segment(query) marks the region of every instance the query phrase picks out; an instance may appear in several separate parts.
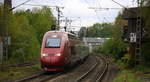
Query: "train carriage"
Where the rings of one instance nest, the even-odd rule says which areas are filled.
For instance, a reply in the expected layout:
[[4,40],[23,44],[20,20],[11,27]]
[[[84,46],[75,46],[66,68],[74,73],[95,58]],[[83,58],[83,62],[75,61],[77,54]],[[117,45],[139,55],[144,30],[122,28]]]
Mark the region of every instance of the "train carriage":
[[65,67],[66,66],[71,63],[71,54],[73,54],[74,45],[80,42],[78,38],[73,34],[66,32],[53,31],[49,31],[45,33],[42,43],[41,52],[41,64],[42,68],[46,71],[54,71],[63,70]]

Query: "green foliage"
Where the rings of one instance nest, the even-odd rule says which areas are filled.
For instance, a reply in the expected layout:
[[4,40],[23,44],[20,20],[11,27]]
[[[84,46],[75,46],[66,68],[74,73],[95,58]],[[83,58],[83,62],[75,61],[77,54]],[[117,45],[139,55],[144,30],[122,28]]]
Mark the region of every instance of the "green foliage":
[[4,5],[0,4],[0,35],[3,35],[4,28],[3,27],[4,22],[3,19],[3,14],[4,16],[3,11],[3,6]]
[[98,46],[94,47],[94,48],[92,52],[93,53],[97,54],[101,53],[101,46]]
[[149,67],[142,65],[137,66],[134,70],[135,71],[139,71],[145,73],[149,73],[150,71]]
[[44,33],[50,30],[51,30],[51,25],[55,23],[50,9],[46,7],[41,8],[43,9],[35,9],[32,11],[17,11],[13,14],[10,14],[9,17],[9,21],[7,21],[8,34],[11,38],[11,45],[9,47],[9,60],[14,62],[18,62],[19,60],[19,63],[29,60],[38,60],[40,55],[40,46],[42,42],[42,40]]
[[141,2],[142,6],[146,6],[144,7],[142,7],[142,15],[144,19],[145,28],[144,28],[146,32],[147,37],[146,35],[145,37],[147,38],[144,38],[144,42],[142,44],[142,50],[143,60],[145,65],[150,66],[150,49],[149,51],[150,47],[150,14],[149,16],[150,10],[150,0],[141,0],[139,0],[143,2],[144,1],[144,4],[142,3]]
[[113,25],[110,23],[105,23],[99,24],[101,23],[97,23],[92,26],[88,28],[87,29],[86,33],[86,37],[102,37],[106,38],[111,37],[112,33],[112,29]]
[[118,78],[114,78],[116,79],[112,82],[143,82],[139,79],[137,79],[139,78],[135,76],[133,72],[132,74],[132,72],[128,70],[123,70],[125,71],[121,71],[117,77]]
[[101,50],[101,52],[107,55],[110,54],[112,54],[113,50],[113,43],[112,39],[111,39],[107,41],[102,45]]
[[41,41],[43,36],[46,31],[51,30],[50,26],[55,23],[54,20],[54,18],[49,8],[45,7],[42,8],[44,9],[34,9],[33,11],[29,11],[23,12],[25,11],[20,11],[16,12],[17,17],[18,16],[22,16],[20,15],[26,16],[30,25],[32,25],[32,28],[35,30],[37,39],[38,39],[40,43]]
[[150,39],[146,39],[147,41],[142,44],[142,48],[143,60],[145,64],[145,65],[150,66],[150,49],[149,51],[150,47]]
[[121,59],[124,55],[126,52],[126,47],[128,46],[121,41],[116,41],[112,39],[111,39],[107,41],[102,45],[101,50],[101,52],[107,55],[111,55],[112,56],[117,60]]
[[145,24],[145,28],[144,28],[146,32],[146,36],[145,37],[147,38],[144,38],[144,42],[142,44],[142,50],[143,60],[145,65],[150,66],[150,59],[149,61],[150,57],[150,54],[149,56],[150,52],[149,50],[150,46],[150,14],[149,16],[150,10],[150,1],[148,0],[143,0],[145,4],[142,4],[147,7],[143,7],[142,10],[142,15],[144,19]]
[[150,4],[148,7],[142,8],[142,15],[144,18],[145,24],[145,28],[148,34],[149,39],[150,37],[150,22],[149,24],[150,20],[150,14],[149,16],[150,10]]
[[40,64],[36,64],[36,65],[21,67],[15,67],[7,68],[7,71],[0,71],[0,82],[4,82],[10,80],[21,78],[28,76],[32,74],[40,71],[41,69]]
[[122,28],[121,30],[122,25],[125,25],[126,23],[126,21],[123,21],[121,17],[122,16],[119,12],[119,14],[116,19],[115,23],[112,27],[111,30],[112,28],[112,35],[111,33],[112,38],[106,41],[101,47],[101,49],[100,47],[102,53],[109,56],[113,57],[115,60],[121,62],[121,65],[124,65],[125,68],[126,65],[124,64],[128,64],[130,59],[132,59],[125,53],[127,53],[127,49],[128,45],[127,44],[123,42],[121,36],[122,38]]

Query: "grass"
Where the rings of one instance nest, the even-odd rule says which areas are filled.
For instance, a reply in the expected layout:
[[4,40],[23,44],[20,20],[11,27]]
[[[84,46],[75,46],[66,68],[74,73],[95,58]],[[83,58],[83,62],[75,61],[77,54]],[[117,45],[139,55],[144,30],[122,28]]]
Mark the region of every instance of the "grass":
[[6,69],[6,70],[2,72],[1,70],[0,75],[0,82],[2,81],[3,82],[3,81],[15,79],[23,77],[31,74],[39,71],[40,69],[41,71],[40,65],[39,64],[35,64],[37,65],[23,67],[12,67],[8,69]]
[[134,70],[135,71],[140,71],[144,73],[148,73],[149,72],[150,74],[150,67],[145,66],[141,65],[137,66]]
[[119,69],[120,67],[121,71],[120,72],[113,82],[144,82],[146,81],[142,78],[146,78],[144,77],[150,78],[150,68],[143,65],[140,65],[133,68],[130,68],[130,69],[126,66],[129,66],[121,61],[117,61],[117,65]]
[[112,82],[142,82],[139,78],[135,76],[135,75],[132,71],[128,70],[124,70],[122,71],[118,74],[117,78],[114,78],[116,79]]

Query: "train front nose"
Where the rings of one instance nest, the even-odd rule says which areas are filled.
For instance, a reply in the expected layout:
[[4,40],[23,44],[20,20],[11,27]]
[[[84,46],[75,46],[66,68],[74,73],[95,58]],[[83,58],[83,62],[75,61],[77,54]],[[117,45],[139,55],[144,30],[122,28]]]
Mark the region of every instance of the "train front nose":
[[61,55],[63,54],[58,53],[60,54],[54,54],[48,55],[41,57],[41,61],[42,65],[47,66],[59,66],[64,65],[65,61],[65,58]]

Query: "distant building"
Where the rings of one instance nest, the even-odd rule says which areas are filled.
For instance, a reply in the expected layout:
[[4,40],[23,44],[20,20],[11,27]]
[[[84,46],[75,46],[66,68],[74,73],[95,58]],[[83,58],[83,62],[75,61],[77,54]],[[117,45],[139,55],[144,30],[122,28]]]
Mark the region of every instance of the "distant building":
[[89,46],[90,50],[91,53],[92,51],[92,49],[97,46],[100,46],[107,40],[111,38],[102,38],[98,37],[94,38],[90,37],[84,37],[83,40],[84,43]]

